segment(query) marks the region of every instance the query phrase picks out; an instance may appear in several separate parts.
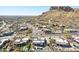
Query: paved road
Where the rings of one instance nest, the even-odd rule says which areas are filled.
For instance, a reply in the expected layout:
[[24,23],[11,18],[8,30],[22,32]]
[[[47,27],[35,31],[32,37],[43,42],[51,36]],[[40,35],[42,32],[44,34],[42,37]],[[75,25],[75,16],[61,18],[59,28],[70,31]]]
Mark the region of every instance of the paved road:
[[28,28],[32,28],[32,36],[34,37],[38,35],[36,34],[38,31],[36,27],[28,23],[27,24]]

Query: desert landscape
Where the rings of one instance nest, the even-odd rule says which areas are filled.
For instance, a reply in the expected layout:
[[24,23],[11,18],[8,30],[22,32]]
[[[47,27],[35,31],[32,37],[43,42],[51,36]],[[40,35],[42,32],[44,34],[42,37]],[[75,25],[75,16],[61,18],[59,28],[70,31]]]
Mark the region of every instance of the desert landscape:
[[73,8],[69,6],[50,6],[49,10],[44,12],[40,15],[34,16],[6,16],[8,15],[4,16],[0,16],[0,52],[75,52],[79,51],[79,8]]

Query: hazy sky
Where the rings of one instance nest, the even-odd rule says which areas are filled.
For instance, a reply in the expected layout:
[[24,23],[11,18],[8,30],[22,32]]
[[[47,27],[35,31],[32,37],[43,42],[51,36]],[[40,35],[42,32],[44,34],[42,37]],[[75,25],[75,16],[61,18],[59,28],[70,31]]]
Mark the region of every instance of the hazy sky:
[[49,7],[45,6],[44,7],[38,6],[32,7],[34,6],[0,6],[0,15],[38,15],[45,11],[49,10]]
[[[50,7],[48,6],[0,6],[0,15],[37,15],[41,14],[41,13],[46,11],[49,10]],[[78,8],[77,6],[76,8]]]

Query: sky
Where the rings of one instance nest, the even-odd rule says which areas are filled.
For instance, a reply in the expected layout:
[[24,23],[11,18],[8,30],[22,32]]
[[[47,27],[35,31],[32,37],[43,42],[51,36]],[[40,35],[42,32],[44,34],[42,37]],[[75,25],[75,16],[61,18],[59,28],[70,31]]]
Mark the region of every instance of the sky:
[[[43,13],[44,12],[49,10],[50,6],[0,6],[0,15],[39,15]],[[79,8],[76,6],[74,7],[72,8]]]
[[49,10],[49,7],[47,6],[0,6],[0,15],[40,15],[41,13]]

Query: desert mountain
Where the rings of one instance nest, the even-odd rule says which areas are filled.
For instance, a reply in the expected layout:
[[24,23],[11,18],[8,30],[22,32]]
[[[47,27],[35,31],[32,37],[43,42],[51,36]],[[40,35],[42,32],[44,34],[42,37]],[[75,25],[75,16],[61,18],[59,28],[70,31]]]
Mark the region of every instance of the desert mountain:
[[[62,25],[67,27],[70,28],[75,28],[73,27],[78,28],[79,28],[79,11],[77,11],[77,9],[69,7],[70,6],[54,6],[50,7],[49,11],[45,12],[41,15],[39,17],[39,23],[45,24],[49,24],[49,20],[51,24],[52,22],[52,25],[57,24],[58,26]],[[79,9],[78,8],[78,10],[79,10]]]

